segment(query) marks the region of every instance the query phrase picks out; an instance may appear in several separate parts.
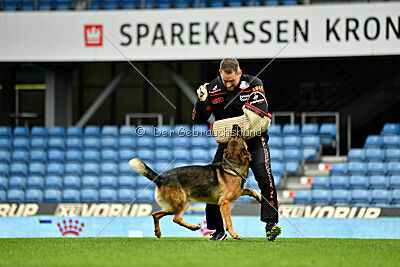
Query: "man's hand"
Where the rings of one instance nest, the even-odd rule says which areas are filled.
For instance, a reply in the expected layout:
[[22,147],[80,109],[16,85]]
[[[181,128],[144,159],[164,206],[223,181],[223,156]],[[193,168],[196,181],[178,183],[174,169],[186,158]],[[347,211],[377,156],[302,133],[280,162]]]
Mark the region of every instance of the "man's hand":
[[208,95],[207,91],[206,84],[202,85],[197,90],[197,95],[200,101],[204,101],[206,100]]

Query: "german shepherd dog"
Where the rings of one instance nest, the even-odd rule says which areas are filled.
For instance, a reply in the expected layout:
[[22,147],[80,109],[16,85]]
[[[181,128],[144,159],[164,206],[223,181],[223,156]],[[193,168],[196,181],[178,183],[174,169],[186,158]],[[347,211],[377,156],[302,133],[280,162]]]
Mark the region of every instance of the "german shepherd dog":
[[231,216],[231,206],[234,201],[241,196],[246,195],[251,196],[261,203],[261,196],[250,188],[244,188],[245,179],[248,175],[249,164],[251,160],[251,154],[248,152],[246,143],[242,137],[238,126],[234,125],[230,139],[223,155],[223,162],[221,163],[204,166],[188,166],[171,169],[159,176],[152,170],[141,160],[137,158],[130,160],[129,164],[136,172],[146,177],[157,185],[155,196],[156,200],[162,208],[162,210],[152,213],[155,229],[155,234],[159,239],[161,236],[161,231],[159,225],[159,220],[166,215],[175,215],[173,219],[174,222],[193,231],[200,229],[200,226],[187,223],[183,219],[183,215],[192,201],[219,205],[226,229],[234,239],[242,239],[240,235],[233,230]]

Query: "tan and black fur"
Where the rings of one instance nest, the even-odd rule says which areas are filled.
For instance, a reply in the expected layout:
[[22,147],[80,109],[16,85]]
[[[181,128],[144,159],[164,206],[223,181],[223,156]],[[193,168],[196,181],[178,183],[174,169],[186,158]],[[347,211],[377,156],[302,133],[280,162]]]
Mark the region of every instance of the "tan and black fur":
[[153,213],[155,229],[155,234],[159,239],[161,236],[161,231],[159,225],[159,220],[166,215],[175,215],[173,221],[178,224],[187,228],[193,231],[201,229],[198,225],[193,225],[188,223],[183,220],[183,215],[192,201],[219,205],[226,229],[234,239],[241,239],[241,236],[235,232],[232,226],[231,213],[231,206],[234,201],[242,195],[246,195],[254,197],[257,201],[261,202],[261,196],[250,188],[244,188],[244,182],[240,175],[246,178],[248,177],[248,170],[251,156],[247,149],[247,145],[240,134],[240,129],[235,128],[223,155],[224,161],[220,164],[213,164],[205,166],[190,166],[175,168],[168,171],[159,176],[142,161],[138,158],[132,159],[129,163],[134,170],[154,182],[157,186],[155,194],[156,200],[163,209]]

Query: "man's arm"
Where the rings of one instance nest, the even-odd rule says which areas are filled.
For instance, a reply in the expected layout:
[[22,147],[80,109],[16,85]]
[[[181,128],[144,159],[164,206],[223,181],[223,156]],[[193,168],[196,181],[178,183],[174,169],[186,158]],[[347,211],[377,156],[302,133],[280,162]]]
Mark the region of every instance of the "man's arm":
[[200,87],[197,91],[198,99],[193,109],[192,114],[192,118],[194,122],[199,123],[205,123],[210,117],[212,112],[211,109],[211,104],[208,98],[207,85],[207,84],[201,86]]
[[[255,78],[251,85],[251,87],[253,97],[252,96],[250,100],[249,98],[249,103],[255,106],[262,111],[266,113],[268,113],[268,103],[266,98],[265,95],[262,81],[258,78]],[[262,94],[264,96],[265,102],[261,102],[257,101],[254,100],[254,95],[256,94],[253,94],[254,92],[258,92]]]

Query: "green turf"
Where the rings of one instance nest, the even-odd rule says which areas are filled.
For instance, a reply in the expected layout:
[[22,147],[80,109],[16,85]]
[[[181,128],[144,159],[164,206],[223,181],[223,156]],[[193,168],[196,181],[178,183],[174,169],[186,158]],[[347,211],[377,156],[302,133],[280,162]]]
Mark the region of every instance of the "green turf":
[[221,242],[211,242],[204,238],[101,238],[97,239],[89,238],[71,238],[65,239],[59,238],[57,239],[0,239],[0,266],[90,266],[94,265],[101,266],[202,266],[206,267],[215,266],[229,267],[234,266],[361,266],[398,266],[400,261],[400,240],[369,240],[347,239],[279,239],[274,242],[269,242],[264,239],[257,239],[247,238],[241,241],[229,239]]

